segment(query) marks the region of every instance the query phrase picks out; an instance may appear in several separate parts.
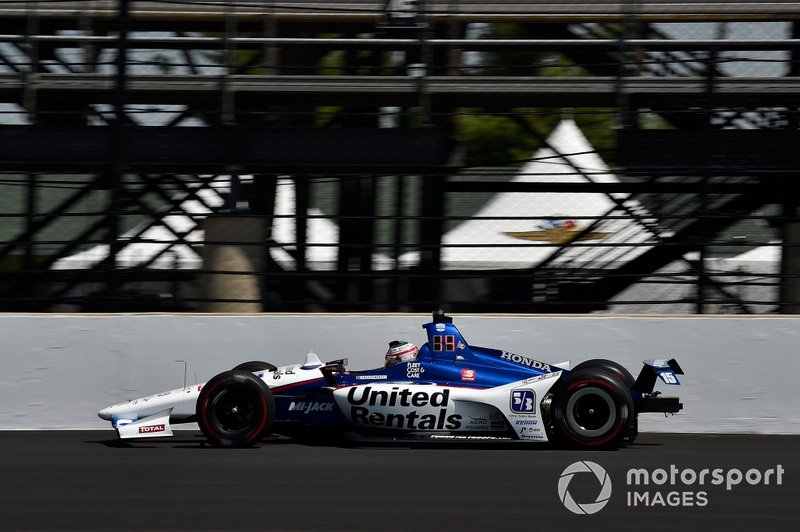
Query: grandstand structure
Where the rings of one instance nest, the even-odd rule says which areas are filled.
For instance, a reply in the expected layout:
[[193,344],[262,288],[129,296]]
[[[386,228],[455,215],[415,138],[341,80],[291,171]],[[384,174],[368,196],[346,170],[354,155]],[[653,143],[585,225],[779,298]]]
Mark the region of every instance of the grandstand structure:
[[[451,311],[514,312],[797,312],[800,308],[800,227],[796,173],[800,163],[800,2],[717,1],[271,0],[112,1],[0,0],[0,309],[6,311],[427,311],[440,305]],[[780,259],[767,267],[729,258],[762,246],[780,248]],[[494,233],[470,239],[468,230],[483,219]],[[506,252],[519,248],[529,260],[501,261]],[[505,140],[526,146],[509,157]]]

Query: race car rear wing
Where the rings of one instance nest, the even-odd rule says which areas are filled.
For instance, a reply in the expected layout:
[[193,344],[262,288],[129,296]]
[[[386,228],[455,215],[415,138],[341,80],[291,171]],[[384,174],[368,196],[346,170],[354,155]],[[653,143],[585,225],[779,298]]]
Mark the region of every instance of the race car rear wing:
[[678,412],[684,407],[677,397],[660,397],[658,392],[654,392],[655,383],[659,378],[666,384],[672,386],[681,384],[676,376],[685,374],[675,359],[662,360],[643,360],[644,365],[631,390],[640,393],[642,397],[636,406],[638,412],[652,412],[673,413]]
[[652,393],[656,382],[656,378],[660,378],[663,382],[669,385],[679,385],[680,383],[676,375],[684,375],[683,371],[675,359],[667,360],[647,360],[643,361],[644,365],[634,384],[633,389],[645,394]]

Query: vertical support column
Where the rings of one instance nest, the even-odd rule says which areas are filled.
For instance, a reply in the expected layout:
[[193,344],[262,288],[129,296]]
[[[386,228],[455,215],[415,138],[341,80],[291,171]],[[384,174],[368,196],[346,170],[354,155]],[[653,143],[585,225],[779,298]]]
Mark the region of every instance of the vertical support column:
[[433,74],[434,62],[433,49],[429,42],[432,36],[435,36],[433,24],[427,15],[427,6],[424,0],[419,0],[421,21],[419,39],[421,67],[418,78],[418,100],[420,111],[420,120],[423,125],[428,125],[432,123],[431,108],[431,96],[428,88],[427,77]]
[[30,121],[34,124],[38,123],[37,87],[40,67],[39,48],[39,15],[38,11],[39,7],[39,2],[30,1],[26,3],[26,30],[25,38],[29,64],[28,69],[22,69],[23,81],[23,107],[27,110]]
[[[127,61],[128,35],[130,27],[129,10],[129,0],[119,0],[118,9],[118,33],[117,54],[115,60],[116,71],[115,92],[115,119],[111,126],[110,145],[111,156],[110,175],[109,226],[107,236],[109,247],[108,267],[113,273],[117,268],[117,256],[121,248],[120,235],[120,216],[123,190],[122,175],[124,167],[123,153],[124,149],[124,130],[127,117],[125,109],[127,84]],[[109,285],[114,285],[114,279],[109,276]]]
[[784,205],[784,216],[786,220],[782,227],[782,250],[780,270],[779,312],[783,314],[800,314],[800,209],[796,203],[792,202]]
[[616,82],[617,104],[619,114],[618,118],[620,129],[639,129],[637,110],[631,105],[630,98],[625,88],[626,77],[638,75],[639,65],[639,59],[635,50],[631,51],[626,41],[631,38],[642,38],[642,23],[639,17],[639,7],[638,0],[627,0],[624,6],[625,18],[619,31],[618,45],[620,61]]
[[242,187],[242,198],[247,201],[250,215],[260,218],[263,222],[263,248],[261,256],[263,264],[259,269],[261,276],[259,285],[261,290],[262,311],[287,311],[287,305],[283,295],[298,293],[292,289],[292,279],[281,275],[285,271],[273,259],[271,251],[275,243],[273,236],[273,228],[276,222],[275,216],[276,200],[279,177],[273,174],[255,174],[252,182]]
[[37,174],[30,172],[27,175],[27,181],[25,219],[27,240],[24,244],[24,253],[22,269],[25,273],[24,278],[25,294],[29,300],[23,305],[33,312],[36,308],[36,303],[35,298],[37,291],[37,285],[36,281],[37,277],[33,272],[37,268],[36,253],[36,231],[35,224],[37,204]]
[[[462,38],[464,29],[461,23],[454,16],[460,12],[460,0],[450,0],[449,7],[448,37],[453,40]],[[450,45],[447,51],[447,70],[446,74],[450,76],[458,76],[461,74],[462,60],[462,50],[460,46]]]
[[24,256],[23,267],[25,271],[30,271],[34,269],[35,247],[35,231],[34,222],[36,214],[36,208],[37,175],[32,172],[27,173],[26,208],[25,212],[26,216],[26,230],[27,240],[24,244]]
[[203,273],[200,277],[200,291],[203,302],[201,307],[204,312],[245,313],[262,312],[262,287],[261,277],[264,273],[267,218],[258,216],[241,216],[219,215],[207,217],[202,224],[205,234],[206,243],[203,249]]
[[223,41],[224,53],[224,74],[221,81],[221,122],[225,125],[230,125],[235,123],[235,95],[230,89],[229,77],[235,73],[235,47],[231,39],[236,36],[237,24],[234,14],[234,7],[230,0],[226,0],[225,20]]
[[405,230],[407,211],[405,207],[406,197],[406,182],[407,176],[398,174],[395,178],[395,193],[393,243],[394,267],[395,275],[392,280],[392,289],[391,287],[392,300],[387,310],[393,312],[398,312],[403,310],[401,302],[407,298],[407,295],[403,293],[402,288],[406,284],[400,275],[401,265],[400,258],[405,250],[403,246],[404,239],[406,234]]
[[[272,75],[280,75],[279,65],[280,61],[280,50],[275,44],[265,43],[262,50],[264,66],[263,72],[265,76]],[[271,2],[267,0],[265,4],[264,27],[263,32],[265,38],[274,38],[278,37],[276,17],[274,15]]]
[[[278,176],[271,174],[255,174],[251,183],[242,187],[242,197],[247,203],[250,214],[263,218],[265,222],[265,242],[271,242],[273,235],[273,226],[275,222],[275,205],[277,193],[278,181]],[[273,264],[269,257],[269,250],[265,249],[265,267],[268,271]]]
[[297,271],[302,273],[308,271],[307,262],[308,217],[308,209],[310,201],[310,187],[309,178],[305,176],[295,177],[295,224],[296,246],[297,254],[296,259],[296,265]]
[[[707,254],[707,242],[710,235],[704,228],[701,228],[698,236],[699,256],[697,266],[697,299],[695,309],[696,314],[704,314],[706,310],[708,291],[706,264]],[[708,206],[708,187],[709,175],[703,174],[700,192],[700,206],[698,210],[698,218],[703,217],[707,215],[709,211]]]
[[[83,54],[83,64],[81,70],[85,73],[89,73],[94,72],[97,59],[97,45],[85,41],[81,43],[81,47]],[[81,32],[86,36],[90,36],[94,33],[88,10],[82,10],[80,16],[80,20],[79,24]]]
[[420,268],[426,276],[421,282],[416,284],[421,290],[416,293],[415,300],[424,304],[437,306],[442,303],[441,298],[441,266],[442,250],[441,246],[444,229],[445,191],[446,175],[430,175],[423,178],[422,197],[422,203],[419,241],[421,245]]
[[394,214],[395,218],[394,229],[394,243],[393,252],[395,259],[395,270],[400,270],[400,263],[399,259],[405,249],[402,246],[404,235],[404,229],[405,215],[404,204],[406,192],[406,175],[397,175],[395,178],[395,197]]
[[[779,304],[779,313],[786,314],[800,314],[800,214],[797,203],[787,202],[783,207],[783,215],[785,219],[781,227],[782,239],[782,249],[780,269]],[[791,58],[788,76],[800,76],[800,50],[793,48],[791,52]],[[787,129],[796,130],[800,125],[800,111],[796,108],[790,108],[787,118]],[[794,21],[792,25],[792,39],[800,39],[800,22]]]
[[127,66],[128,36],[130,29],[130,21],[129,6],[130,0],[119,0],[118,9],[118,31],[117,52],[115,60],[116,73],[115,88],[115,122],[118,127],[122,125],[126,118],[125,109],[127,81]]
[[[793,47],[790,52],[789,70],[786,77],[795,77],[800,76],[800,49]],[[787,111],[787,129],[792,130],[796,130],[800,125],[799,107],[789,107]],[[791,24],[791,39],[795,40],[800,39],[800,21],[793,21]]]
[[360,280],[359,285],[360,301],[371,302],[374,294],[374,281],[370,275],[372,271],[372,256],[376,249],[375,235],[376,189],[376,177],[363,177],[361,184],[359,201],[362,219],[358,223],[360,230],[360,240],[362,245],[358,251],[359,261],[359,270],[363,275]]
[[353,272],[367,274],[372,271],[372,255],[375,249],[375,178],[370,176],[342,177],[339,202],[340,226],[340,242],[337,266],[338,273],[343,274],[338,295],[341,301],[355,304],[370,300],[372,292],[371,280],[358,277],[355,281],[347,274]]
[[[704,218],[709,212],[709,182],[711,178],[717,135],[713,122],[716,99],[716,87],[717,67],[720,55],[720,51],[717,46],[709,48],[707,55],[705,87],[705,120],[703,130],[704,165],[699,192],[700,203],[697,214],[697,218]],[[698,247],[699,257],[697,265],[697,295],[695,309],[696,314],[703,314],[707,312],[708,308],[709,283],[707,277],[706,263],[708,242],[713,235],[702,225],[698,235]],[[723,22],[717,33],[717,39],[725,39],[725,26]]]

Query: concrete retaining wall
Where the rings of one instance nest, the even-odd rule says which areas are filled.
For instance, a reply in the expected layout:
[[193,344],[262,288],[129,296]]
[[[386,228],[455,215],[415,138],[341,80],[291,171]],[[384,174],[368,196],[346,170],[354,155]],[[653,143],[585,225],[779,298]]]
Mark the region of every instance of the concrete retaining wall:
[[[422,344],[425,340],[421,326],[430,316],[267,315],[234,316],[188,315],[2,315],[0,319],[0,429],[102,428],[109,426],[95,416],[98,409],[113,403],[183,385],[183,365],[174,360],[188,361],[188,383],[200,382],[245,360],[265,360],[277,365],[301,362],[307,352],[313,348],[324,361],[349,356],[351,369],[364,369],[381,365],[388,340],[402,338]],[[655,414],[642,416],[642,431],[800,434],[800,399],[795,389],[800,370],[800,317],[639,317],[547,316],[503,317],[455,316],[455,322],[469,343],[532,355],[549,363],[570,360],[575,364],[589,358],[611,358],[627,366],[636,375],[644,358],[676,357],[686,372],[681,387],[663,388],[666,395],[678,392],[685,406],[684,412],[668,419]]]

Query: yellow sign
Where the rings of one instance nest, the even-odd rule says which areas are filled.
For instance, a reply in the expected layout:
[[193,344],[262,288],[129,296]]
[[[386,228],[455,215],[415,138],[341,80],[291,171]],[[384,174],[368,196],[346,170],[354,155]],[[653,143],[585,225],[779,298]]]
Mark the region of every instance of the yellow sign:
[[504,232],[503,234],[517,239],[531,241],[546,241],[554,244],[561,245],[576,241],[598,240],[606,237],[610,233],[604,232],[589,232],[581,235],[582,230],[578,228],[576,223],[572,220],[548,220],[546,226],[540,230],[517,232]]

